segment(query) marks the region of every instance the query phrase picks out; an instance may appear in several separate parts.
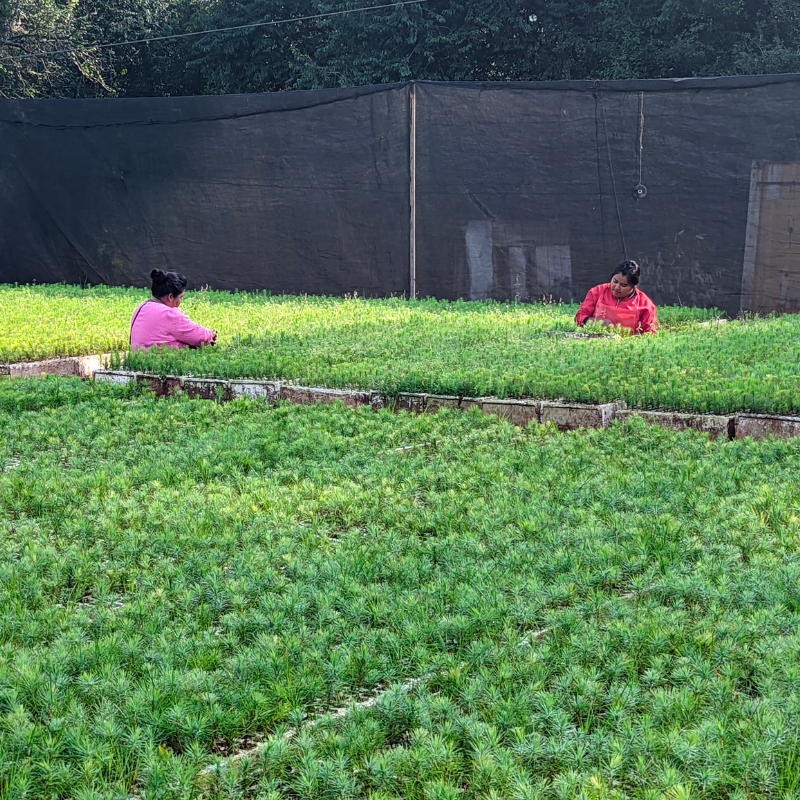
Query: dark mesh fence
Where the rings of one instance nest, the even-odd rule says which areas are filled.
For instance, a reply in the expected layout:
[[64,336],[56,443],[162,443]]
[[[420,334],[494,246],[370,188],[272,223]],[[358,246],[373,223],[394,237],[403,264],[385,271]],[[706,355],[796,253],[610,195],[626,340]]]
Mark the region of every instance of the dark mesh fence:
[[[739,309],[800,311],[800,148],[798,137],[800,75],[654,81],[485,84],[425,83],[270,95],[87,101],[0,101],[0,281],[79,281],[139,284],[154,266],[186,272],[194,285],[289,292],[384,295],[410,291],[410,139],[415,139],[415,267],[417,295],[450,298],[581,298],[590,286],[606,280],[621,257],[636,258],[643,266],[643,287],[657,302]],[[412,93],[416,109],[412,131]]]
[[383,295],[408,291],[408,90],[404,85],[330,91],[240,96],[70,101],[0,101],[0,220],[0,281],[58,281],[145,285],[152,267],[183,271],[194,286],[206,284],[222,289],[268,289],[275,292]]

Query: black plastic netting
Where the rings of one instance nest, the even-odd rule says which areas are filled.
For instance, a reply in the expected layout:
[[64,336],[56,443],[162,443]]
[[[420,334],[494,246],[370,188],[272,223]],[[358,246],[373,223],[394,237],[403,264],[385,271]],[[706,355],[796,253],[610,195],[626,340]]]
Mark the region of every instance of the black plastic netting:
[[193,285],[299,293],[384,296],[411,291],[411,196],[414,191],[415,288],[417,295],[450,298],[581,298],[589,287],[607,279],[620,258],[634,258],[643,265],[643,288],[658,302],[760,311],[800,311],[800,166],[798,127],[800,75],[733,78],[608,82],[504,83],[422,83],[262,95],[106,100],[0,100],[0,282],[78,282],[144,285],[153,266],[185,272]]

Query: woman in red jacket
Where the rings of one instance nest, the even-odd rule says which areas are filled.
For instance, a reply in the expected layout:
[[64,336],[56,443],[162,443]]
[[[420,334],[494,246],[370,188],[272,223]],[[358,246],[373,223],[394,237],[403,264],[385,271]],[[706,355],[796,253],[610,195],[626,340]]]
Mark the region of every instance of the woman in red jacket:
[[582,326],[588,321],[600,321],[607,325],[618,325],[629,329],[635,334],[657,332],[657,308],[650,298],[637,288],[640,277],[640,267],[635,261],[625,260],[620,263],[615,270],[610,283],[602,284],[590,289],[575,318],[577,325]]

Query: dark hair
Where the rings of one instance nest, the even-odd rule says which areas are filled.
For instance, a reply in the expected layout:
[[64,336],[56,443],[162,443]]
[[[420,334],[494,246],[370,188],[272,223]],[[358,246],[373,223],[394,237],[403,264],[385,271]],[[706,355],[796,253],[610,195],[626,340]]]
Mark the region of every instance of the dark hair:
[[152,295],[156,298],[161,298],[171,294],[175,297],[177,297],[184,293],[188,284],[187,278],[182,274],[174,272],[168,272],[158,269],[153,269],[150,274],[152,281]]
[[620,274],[628,278],[630,284],[635,287],[639,284],[641,271],[639,265],[634,260],[622,260],[611,275],[615,275]]

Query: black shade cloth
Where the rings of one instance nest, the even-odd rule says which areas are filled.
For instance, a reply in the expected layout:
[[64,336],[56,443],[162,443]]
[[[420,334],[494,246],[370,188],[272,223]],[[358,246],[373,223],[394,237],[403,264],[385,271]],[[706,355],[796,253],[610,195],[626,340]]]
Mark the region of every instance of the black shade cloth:
[[341,90],[236,96],[72,101],[66,100],[0,101],[0,282],[57,281],[145,285],[152,267],[185,272],[193,287],[206,284],[218,289],[267,289],[275,292],[383,295],[408,291],[408,87],[386,86]]
[[[614,266],[627,256],[642,265],[644,290],[657,302],[719,307],[733,313],[740,310],[748,221],[758,226],[750,208],[754,164],[771,163],[784,172],[782,194],[792,193],[792,162],[800,161],[798,138],[800,75],[686,80],[507,84],[417,84],[417,268],[419,293],[445,297],[520,296],[582,299],[589,287],[609,280]],[[744,306],[759,310],[800,310],[800,247],[780,247],[774,264],[755,265],[791,273],[791,279],[755,304],[745,297]],[[787,197],[772,226],[760,220],[761,237],[790,238],[795,208]],[[636,200],[633,189],[642,182],[647,195]]]
[[193,285],[299,293],[385,295],[409,292],[411,94],[416,103],[416,294],[448,298],[581,299],[592,285],[609,280],[613,266],[624,257],[637,259],[643,267],[642,288],[658,303],[716,306],[735,314],[739,309],[800,311],[800,186],[800,75],[652,81],[520,83],[422,83],[264,95],[76,101],[58,100],[0,101],[0,282],[58,281],[145,285],[150,268],[158,267],[185,272]]

